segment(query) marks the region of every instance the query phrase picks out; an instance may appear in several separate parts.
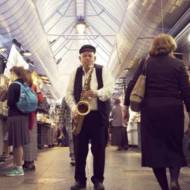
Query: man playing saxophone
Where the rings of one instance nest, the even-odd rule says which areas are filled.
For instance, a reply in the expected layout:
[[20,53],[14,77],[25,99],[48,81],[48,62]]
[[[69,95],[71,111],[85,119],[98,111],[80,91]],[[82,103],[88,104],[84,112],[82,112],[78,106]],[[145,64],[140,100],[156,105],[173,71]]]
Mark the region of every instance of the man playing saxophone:
[[[75,124],[77,125],[78,119],[82,114],[82,109],[80,109],[80,103],[82,102],[82,107],[87,107],[87,111],[82,117],[81,129],[76,133],[74,137],[75,151],[76,162],[75,169],[75,178],[76,182],[71,188],[71,190],[80,190],[86,188],[86,175],[85,171],[87,154],[88,154],[88,145],[91,141],[91,151],[93,155],[93,175],[91,179],[94,185],[94,190],[105,190],[103,183],[104,177],[105,155],[105,149],[107,141],[108,134],[109,114],[110,109],[109,100],[112,94],[114,82],[112,77],[109,71],[104,67],[95,63],[96,57],[95,55],[96,51],[95,47],[91,45],[85,45],[80,48],[79,53],[79,59],[82,65],[76,69],[72,75],[69,82],[66,95],[66,101],[72,110],[72,114],[73,118],[76,122]],[[86,103],[83,103],[83,99]]]

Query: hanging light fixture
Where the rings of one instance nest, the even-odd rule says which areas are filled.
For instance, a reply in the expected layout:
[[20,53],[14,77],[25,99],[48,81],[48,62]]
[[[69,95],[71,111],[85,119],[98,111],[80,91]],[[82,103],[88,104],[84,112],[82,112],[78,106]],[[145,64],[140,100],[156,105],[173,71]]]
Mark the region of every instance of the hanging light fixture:
[[32,55],[32,54],[29,50],[25,50],[23,54],[24,56],[28,57]]
[[79,17],[77,20],[76,29],[78,34],[83,35],[85,32],[87,26],[85,22],[84,17]]
[[21,55],[23,55],[25,57],[30,57],[32,54],[30,51],[26,50],[25,51],[23,50],[20,51]]

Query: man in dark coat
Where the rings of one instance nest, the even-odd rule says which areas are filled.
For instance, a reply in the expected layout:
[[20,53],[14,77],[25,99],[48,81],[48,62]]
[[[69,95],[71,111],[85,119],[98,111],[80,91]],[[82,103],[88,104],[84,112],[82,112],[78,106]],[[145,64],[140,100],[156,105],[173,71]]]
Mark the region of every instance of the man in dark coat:
[[[96,56],[95,57],[96,49],[91,45],[85,45],[80,48],[79,53],[80,54],[79,58],[82,65],[75,70],[70,79],[67,91],[66,98],[66,103],[70,106],[74,121],[78,117],[79,113],[77,110],[77,104],[80,100],[81,96],[89,102],[89,107],[90,111],[85,117],[82,125],[82,129],[79,134],[75,136],[74,140],[75,150],[76,165],[75,166],[75,178],[76,182],[71,188],[71,190],[78,190],[82,189],[86,187],[86,173],[85,175],[86,160],[88,152],[88,145],[91,141],[91,149],[93,156],[93,175],[91,179],[94,184],[94,190],[104,190],[103,182],[104,178],[105,154],[105,148],[107,140],[108,135],[109,115],[109,100],[112,94],[113,86],[113,80],[108,70],[100,65],[95,64]],[[90,89],[84,90],[84,83],[90,79]]]

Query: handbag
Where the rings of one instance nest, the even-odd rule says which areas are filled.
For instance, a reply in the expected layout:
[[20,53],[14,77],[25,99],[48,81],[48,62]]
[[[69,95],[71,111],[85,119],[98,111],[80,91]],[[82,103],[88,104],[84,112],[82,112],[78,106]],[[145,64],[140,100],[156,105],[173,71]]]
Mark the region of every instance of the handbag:
[[144,98],[145,93],[146,81],[146,72],[147,64],[147,60],[145,60],[143,70],[139,77],[138,78],[134,86],[130,96],[130,107],[132,111],[136,112],[140,112],[141,110],[141,105]]

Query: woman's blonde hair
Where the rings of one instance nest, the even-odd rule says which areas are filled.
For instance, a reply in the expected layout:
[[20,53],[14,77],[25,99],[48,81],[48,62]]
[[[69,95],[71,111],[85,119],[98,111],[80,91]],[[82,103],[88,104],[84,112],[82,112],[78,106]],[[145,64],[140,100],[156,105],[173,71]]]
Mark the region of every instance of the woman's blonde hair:
[[171,35],[163,33],[155,37],[154,41],[153,39],[152,48],[151,46],[150,54],[151,56],[155,56],[163,54],[169,54],[174,51],[176,50],[177,46],[175,39],[171,36]]

